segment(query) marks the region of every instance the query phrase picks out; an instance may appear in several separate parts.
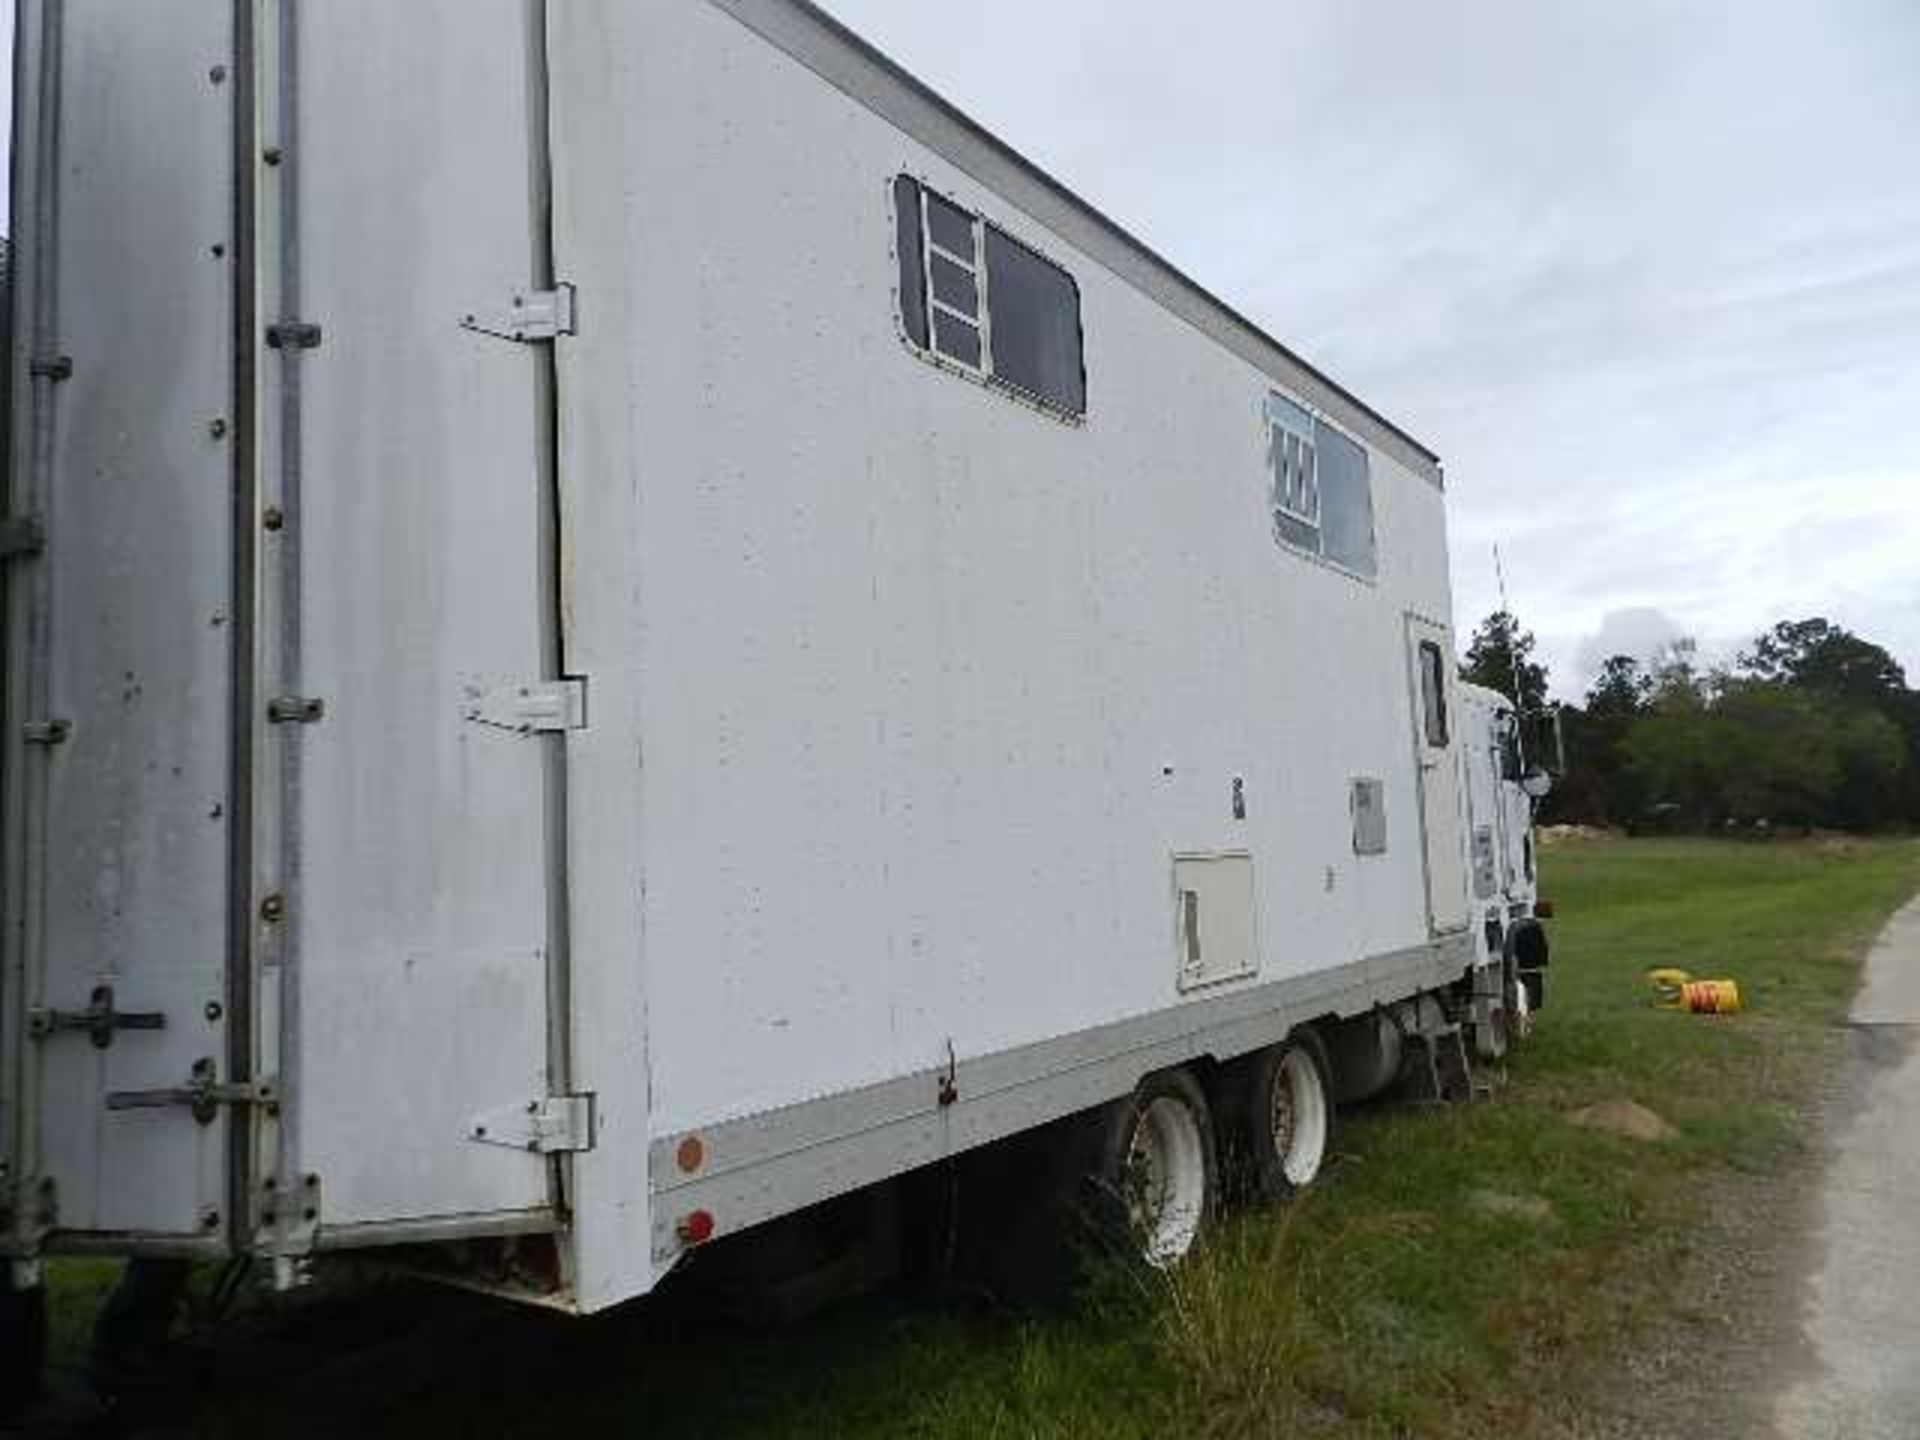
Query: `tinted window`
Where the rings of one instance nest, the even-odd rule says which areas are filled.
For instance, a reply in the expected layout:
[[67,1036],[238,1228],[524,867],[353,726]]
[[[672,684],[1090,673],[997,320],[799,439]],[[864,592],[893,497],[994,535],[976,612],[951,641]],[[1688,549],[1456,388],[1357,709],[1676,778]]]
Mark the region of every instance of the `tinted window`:
[[1358,574],[1373,578],[1377,570],[1373,509],[1371,503],[1369,461],[1366,449],[1320,420],[1315,423],[1315,446],[1323,551],[1328,560]]
[[896,251],[899,263],[898,300],[902,324],[909,338],[923,349],[928,343],[928,336],[920,195],[920,186],[909,177],[897,177],[894,186],[896,225]]
[[913,345],[1073,417],[1086,413],[1086,388],[1078,288],[1068,272],[968,212],[934,194],[908,175],[894,179],[900,318]]
[[975,260],[974,218],[936,196],[929,195],[927,205],[930,238],[933,244],[970,264]]
[[1078,289],[1069,274],[993,228],[986,231],[987,287],[994,376],[1046,403],[1073,414],[1085,413],[1085,393]]
[[1419,647],[1422,711],[1426,744],[1432,748],[1445,748],[1449,741],[1448,720],[1446,707],[1444,658],[1438,645],[1430,641],[1422,641]]

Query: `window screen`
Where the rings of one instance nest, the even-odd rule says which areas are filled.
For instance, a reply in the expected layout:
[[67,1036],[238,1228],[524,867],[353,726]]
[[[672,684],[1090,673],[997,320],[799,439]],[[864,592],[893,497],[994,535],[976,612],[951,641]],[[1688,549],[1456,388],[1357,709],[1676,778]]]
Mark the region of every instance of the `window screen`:
[[1449,742],[1448,717],[1446,703],[1444,658],[1438,645],[1431,641],[1422,641],[1418,647],[1423,725],[1427,745],[1432,748],[1445,748]]
[[1078,417],[1086,412],[1086,389],[1078,287],[1067,272],[974,214],[957,207],[904,174],[895,180],[896,248],[900,268],[899,305],[902,328],[916,347],[1062,413]]
[[1085,386],[1078,289],[1068,273],[990,226],[986,230],[986,254],[993,372],[1000,380],[1058,409],[1075,415],[1085,412]]
[[1272,392],[1266,406],[1271,509],[1276,538],[1287,545],[1321,557],[1350,572],[1370,579],[1378,573],[1368,454],[1364,448],[1287,397]]

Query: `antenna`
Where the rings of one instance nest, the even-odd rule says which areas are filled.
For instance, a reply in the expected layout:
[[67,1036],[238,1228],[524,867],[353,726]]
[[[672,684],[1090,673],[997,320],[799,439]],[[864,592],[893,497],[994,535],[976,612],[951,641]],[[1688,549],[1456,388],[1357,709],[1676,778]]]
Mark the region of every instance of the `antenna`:
[[1513,626],[1509,641],[1509,656],[1511,673],[1512,697],[1517,715],[1524,715],[1524,698],[1521,684],[1520,663],[1517,645],[1517,620],[1510,607],[1500,545],[1496,541],[1492,548],[1501,608],[1502,612]]

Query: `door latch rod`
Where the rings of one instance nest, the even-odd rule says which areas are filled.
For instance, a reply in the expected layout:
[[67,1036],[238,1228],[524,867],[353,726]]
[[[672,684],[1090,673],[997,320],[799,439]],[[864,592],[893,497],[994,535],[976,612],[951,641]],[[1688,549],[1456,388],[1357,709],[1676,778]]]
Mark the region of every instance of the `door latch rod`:
[[242,1106],[271,1104],[278,1100],[278,1091],[269,1081],[224,1083],[218,1081],[216,1064],[210,1057],[194,1061],[187,1084],[182,1086],[143,1090],[109,1092],[105,1098],[105,1108],[115,1111],[186,1107],[200,1125],[212,1124],[222,1105]]
[[114,987],[103,984],[92,990],[87,1008],[79,1011],[44,1008],[30,1010],[28,1018],[29,1033],[36,1038],[45,1038],[57,1033],[78,1031],[87,1033],[95,1048],[104,1049],[112,1046],[117,1030],[159,1030],[165,1028],[165,1015],[161,1012],[123,1012],[116,1009]]

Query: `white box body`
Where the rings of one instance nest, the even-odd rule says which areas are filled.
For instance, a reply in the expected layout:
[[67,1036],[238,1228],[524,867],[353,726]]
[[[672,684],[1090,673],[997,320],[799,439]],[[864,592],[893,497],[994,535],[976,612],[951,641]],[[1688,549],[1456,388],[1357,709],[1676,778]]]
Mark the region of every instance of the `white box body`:
[[[1420,644],[1452,654],[1443,493],[1434,457],[814,12],[789,0],[192,2],[21,4],[9,514],[36,516],[45,549],[9,561],[4,1246],[275,1256],[476,1236],[554,1236],[547,1302],[589,1311],[647,1291],[677,1262],[696,1211],[724,1234],[1118,1095],[1159,1065],[1245,1053],[1302,1021],[1353,1014],[1459,978],[1480,954],[1469,933],[1460,740],[1424,725]],[[903,334],[893,184],[905,174],[1033,249],[1078,285],[1086,413],[1067,419],[934,363]],[[1267,404],[1281,394],[1366,450],[1378,570],[1358,577],[1276,539]],[[164,1014],[159,1030],[79,1019],[107,985],[114,1015]],[[1356,848],[1355,782],[1372,781],[1378,842]]]

